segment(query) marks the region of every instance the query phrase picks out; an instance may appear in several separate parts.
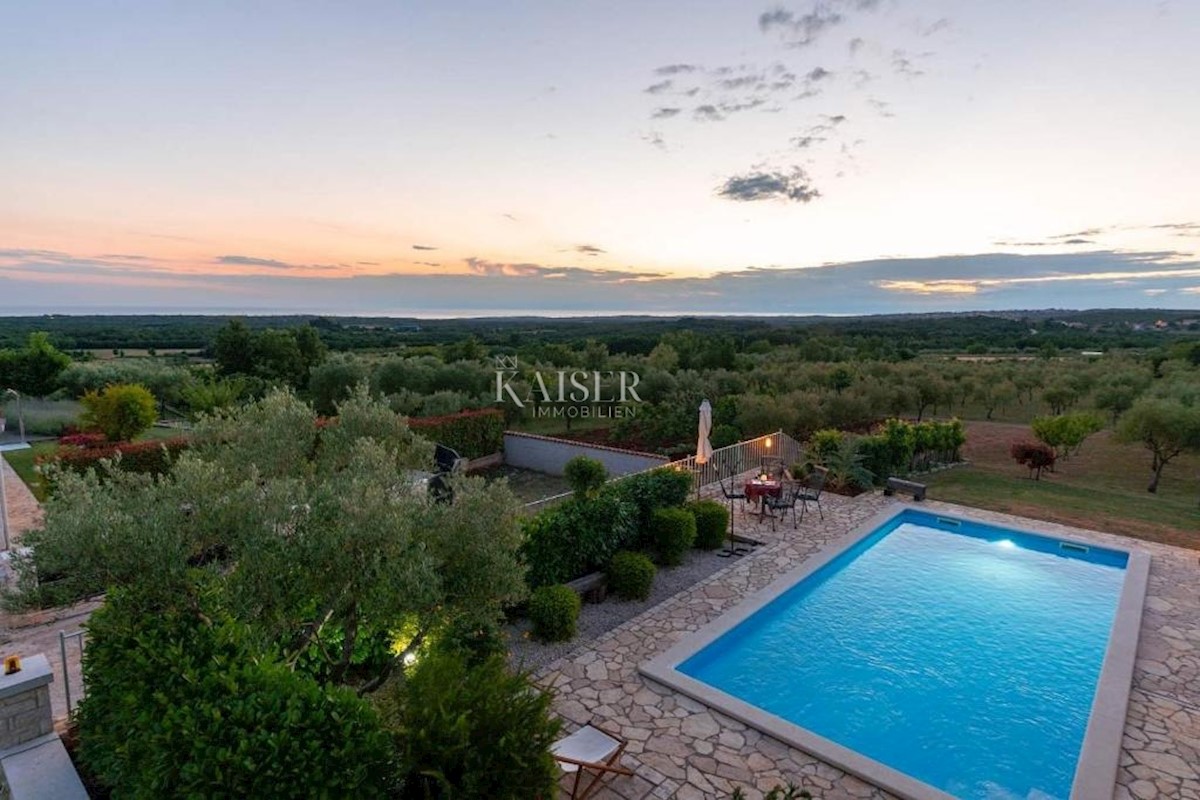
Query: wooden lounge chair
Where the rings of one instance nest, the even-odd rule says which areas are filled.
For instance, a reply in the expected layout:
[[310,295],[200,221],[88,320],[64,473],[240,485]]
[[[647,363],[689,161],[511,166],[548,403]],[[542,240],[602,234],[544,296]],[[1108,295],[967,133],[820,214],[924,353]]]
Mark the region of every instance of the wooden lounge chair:
[[[633,776],[632,771],[620,766],[619,761],[628,743],[625,739],[593,723],[589,723],[573,733],[555,742],[551,749],[553,756],[565,773],[574,773],[569,796],[573,800],[583,800],[598,788],[603,779],[616,775]],[[585,773],[591,774],[591,780],[584,783],[583,778]]]

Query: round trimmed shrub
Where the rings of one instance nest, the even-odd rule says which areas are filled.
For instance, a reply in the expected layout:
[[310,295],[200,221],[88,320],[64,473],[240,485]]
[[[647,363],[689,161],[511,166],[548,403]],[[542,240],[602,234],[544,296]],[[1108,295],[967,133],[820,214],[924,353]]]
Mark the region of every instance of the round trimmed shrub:
[[696,521],[696,532],[695,547],[705,550],[714,550],[721,546],[724,542],[729,523],[729,513],[726,507],[713,500],[702,500],[691,504],[689,508]]
[[572,458],[565,464],[563,475],[577,497],[583,498],[595,495],[605,483],[608,477],[607,471],[603,463],[598,460],[585,456],[577,456]]
[[533,633],[536,638],[548,642],[567,641],[575,636],[577,621],[581,607],[580,596],[572,589],[566,585],[542,586],[533,592],[528,603],[528,615],[533,625]]
[[665,508],[654,511],[651,517],[651,535],[659,562],[665,565],[677,565],[682,562],[683,556],[696,540],[696,519],[690,511],[682,508]]
[[629,551],[616,553],[608,568],[608,576],[609,586],[619,598],[630,600],[644,600],[649,597],[654,578],[657,571],[651,560],[643,554]]

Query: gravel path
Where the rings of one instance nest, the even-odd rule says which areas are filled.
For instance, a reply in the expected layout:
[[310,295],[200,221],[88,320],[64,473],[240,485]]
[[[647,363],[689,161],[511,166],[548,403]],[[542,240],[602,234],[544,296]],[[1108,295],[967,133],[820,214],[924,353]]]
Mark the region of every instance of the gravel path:
[[650,597],[644,601],[623,601],[610,594],[606,601],[596,604],[584,603],[579,619],[577,636],[569,642],[549,644],[541,643],[529,637],[530,623],[524,619],[505,628],[510,644],[510,659],[514,665],[530,670],[536,670],[577,649],[588,645],[601,635],[692,586],[740,559],[718,557],[718,551],[691,550],[685,557],[684,563],[676,567],[660,568],[655,578]]

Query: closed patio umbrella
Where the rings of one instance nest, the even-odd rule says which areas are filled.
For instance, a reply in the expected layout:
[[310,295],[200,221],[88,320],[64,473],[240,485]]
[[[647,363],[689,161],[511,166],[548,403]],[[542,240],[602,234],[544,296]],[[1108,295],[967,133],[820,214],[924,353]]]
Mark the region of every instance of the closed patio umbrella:
[[712,456],[713,450],[709,437],[712,429],[712,407],[706,398],[699,407],[698,440],[695,461],[697,465],[706,464]]

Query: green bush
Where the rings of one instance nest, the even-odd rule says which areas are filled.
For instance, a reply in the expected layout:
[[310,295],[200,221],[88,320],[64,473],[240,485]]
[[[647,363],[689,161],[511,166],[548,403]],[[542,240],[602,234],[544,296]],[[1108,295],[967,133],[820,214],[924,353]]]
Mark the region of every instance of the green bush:
[[493,656],[506,654],[507,650],[504,634],[497,620],[491,617],[463,614],[451,619],[439,632],[434,643],[434,648],[440,652],[456,654],[465,659],[469,665],[479,664]]
[[637,538],[635,507],[617,492],[607,487],[593,498],[569,500],[543,510],[525,522],[525,541],[522,546],[522,554],[528,567],[527,582],[532,588],[569,581],[601,568],[621,549],[631,547]]
[[845,435],[842,431],[835,429],[825,429],[816,431],[809,440],[806,454],[808,459],[817,464],[822,464],[836,453],[843,443]]
[[662,508],[653,512],[651,520],[651,529],[655,552],[660,563],[666,565],[677,565],[682,562],[683,556],[696,540],[697,526],[695,515],[682,508]]
[[[503,656],[493,656],[473,666],[456,654],[433,652],[420,660],[407,678],[380,702],[386,726],[393,732],[401,778],[401,789],[393,796],[410,800],[449,800],[453,798],[492,798],[496,800],[523,800],[554,797],[559,771],[549,749],[559,733],[560,722],[550,716],[551,696],[535,688],[525,673],[509,673]],[[353,793],[339,792],[337,796],[350,797]]]
[[564,585],[542,586],[533,592],[528,603],[528,615],[533,625],[533,633],[536,638],[548,642],[567,641],[575,636],[578,618],[581,607],[580,596],[572,589]]
[[1104,418],[1095,412],[1085,411],[1069,413],[1054,417],[1038,417],[1032,420],[1031,429],[1039,441],[1054,449],[1058,458],[1066,458],[1073,453],[1077,453],[1086,439],[1104,428]]
[[605,483],[608,477],[606,468],[601,461],[585,456],[576,456],[568,461],[564,467],[564,477],[574,492],[577,498],[584,498],[595,495]]
[[634,505],[637,533],[637,546],[641,549],[651,549],[653,542],[650,519],[657,509],[683,506],[693,488],[693,477],[690,473],[669,468],[660,468],[651,471],[626,477],[614,483],[615,491]]
[[696,519],[696,534],[695,547],[706,550],[714,550],[721,546],[724,542],[729,524],[729,510],[720,503],[713,500],[701,500],[691,504],[687,507]]
[[111,442],[131,441],[152,426],[157,419],[156,401],[152,393],[144,387],[136,384],[120,384],[109,386],[100,392],[87,392],[82,399],[85,410],[82,421],[86,428],[102,432]]
[[116,798],[203,797],[305,798],[310,797],[385,797],[392,778],[388,737],[371,705],[347,689],[325,687],[256,652],[245,627],[208,608],[144,608],[126,592],[114,591],[87,622],[89,641],[82,660],[87,692],[78,709],[81,762]]
[[409,419],[409,428],[430,440],[450,447],[466,458],[478,458],[502,451],[505,422],[503,413],[496,409],[481,409],[433,417],[413,418]]
[[607,570],[609,587],[618,597],[628,600],[644,600],[649,597],[657,570],[651,560],[643,554],[623,550],[615,555]]

